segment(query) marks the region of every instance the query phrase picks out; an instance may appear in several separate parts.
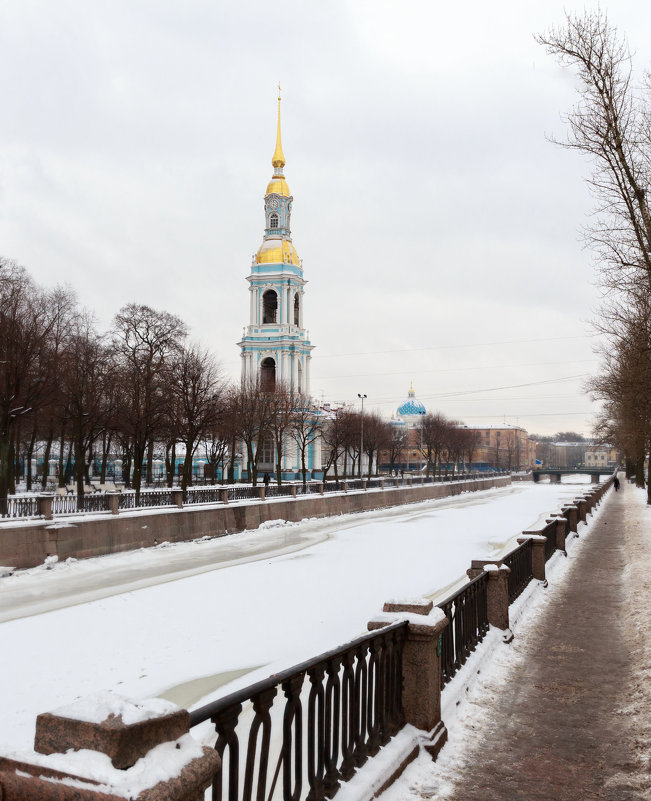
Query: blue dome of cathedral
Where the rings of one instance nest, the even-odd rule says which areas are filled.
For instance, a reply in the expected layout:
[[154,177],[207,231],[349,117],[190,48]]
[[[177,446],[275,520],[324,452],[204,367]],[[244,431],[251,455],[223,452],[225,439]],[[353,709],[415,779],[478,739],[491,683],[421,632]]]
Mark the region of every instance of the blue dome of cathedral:
[[412,384],[409,391],[407,400],[400,405],[397,410],[397,414],[402,417],[416,415],[426,415],[426,408],[421,402],[416,399]]

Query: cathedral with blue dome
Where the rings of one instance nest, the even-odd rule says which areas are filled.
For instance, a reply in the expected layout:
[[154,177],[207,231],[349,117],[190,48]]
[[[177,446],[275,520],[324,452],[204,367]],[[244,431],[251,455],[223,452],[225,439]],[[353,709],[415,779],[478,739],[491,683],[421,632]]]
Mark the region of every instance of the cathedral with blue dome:
[[312,347],[304,326],[303,313],[304,281],[302,263],[292,242],[290,224],[293,198],[284,175],[285,160],[281,139],[280,96],[279,94],[276,145],[272,159],[273,175],[267,186],[264,201],[265,225],[262,243],[253,257],[248,281],[250,298],[249,323],[240,342],[243,380],[259,380],[264,388],[272,389],[280,385],[310,396],[310,363]]
[[396,415],[398,419],[406,424],[408,428],[420,427],[421,423],[422,417],[426,415],[427,411],[423,403],[417,400],[413,386],[411,383],[407,399],[397,408]]

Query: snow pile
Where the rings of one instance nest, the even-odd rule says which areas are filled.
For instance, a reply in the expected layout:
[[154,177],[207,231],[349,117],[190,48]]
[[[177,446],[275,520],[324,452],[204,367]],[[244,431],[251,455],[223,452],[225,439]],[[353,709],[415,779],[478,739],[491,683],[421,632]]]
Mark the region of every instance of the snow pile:
[[[12,759],[72,774],[81,778],[97,782],[101,786],[91,788],[95,791],[111,793],[128,798],[135,798],[143,791],[180,774],[185,767],[193,760],[203,756],[202,746],[187,733],[175,741],[163,743],[153,748],[129,769],[121,770],[114,768],[109,757],[101,752],[84,749],[78,751],[70,750],[65,754],[55,754],[45,755],[30,751],[20,751],[7,755]],[[88,785],[71,779],[51,779],[52,782],[88,789]]]
[[176,712],[179,708],[177,705],[160,698],[151,698],[136,702],[116,693],[103,691],[76,700],[70,704],[58,708],[51,713],[66,718],[95,723],[100,723],[111,717],[120,717],[125,725],[130,725]]

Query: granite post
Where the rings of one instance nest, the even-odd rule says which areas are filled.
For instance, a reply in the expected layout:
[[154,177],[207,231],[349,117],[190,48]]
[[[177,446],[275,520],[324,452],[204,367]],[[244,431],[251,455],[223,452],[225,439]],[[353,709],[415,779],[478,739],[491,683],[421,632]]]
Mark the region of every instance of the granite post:
[[107,496],[107,508],[110,513],[114,515],[119,514],[119,508],[120,492],[108,492],[106,498]]
[[[133,702],[113,694],[103,693],[89,699],[81,699],[67,707],[37,716],[34,749],[0,757],[0,798],[4,801],[116,801],[127,798],[137,801],[203,801],[205,792],[219,772],[222,763],[215,749],[202,746],[189,735],[189,712],[161,699]],[[98,760],[80,760],[75,753],[83,749],[98,752]]]
[[562,507],[562,513],[566,518],[568,522],[569,531],[577,533],[578,527],[578,507],[573,504],[567,504]]
[[524,536],[517,538],[518,544],[522,544],[528,540],[532,540],[532,568],[533,578],[546,583],[545,566],[545,548],[546,536],[533,534]]
[[399,620],[408,620],[408,631],[402,654],[402,699],[405,722],[427,733],[424,746],[434,760],[447,740],[447,730],[441,718],[441,661],[439,651],[439,643],[443,631],[448,624],[448,620],[444,613],[428,599],[418,599],[413,601],[388,602],[384,604],[383,613],[368,623],[368,630],[376,630]]
[[47,520],[53,519],[52,507],[53,505],[53,495],[39,495],[37,498],[37,506],[38,514],[42,516]]

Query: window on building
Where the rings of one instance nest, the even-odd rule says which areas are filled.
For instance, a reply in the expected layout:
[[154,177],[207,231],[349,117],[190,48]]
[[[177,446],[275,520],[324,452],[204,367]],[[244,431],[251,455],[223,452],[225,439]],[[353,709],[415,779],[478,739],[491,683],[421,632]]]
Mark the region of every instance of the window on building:
[[270,217],[270,227],[271,229],[278,228],[279,219],[278,215],[274,213]]
[[261,362],[260,378],[262,390],[266,392],[273,392],[275,389],[276,373],[276,364],[274,358],[268,357]]
[[272,436],[267,436],[263,441],[261,461],[265,467],[273,465],[275,461],[275,453],[274,440]]
[[267,290],[263,295],[263,324],[269,324],[276,323],[277,319],[278,298],[276,292],[272,290]]
[[300,308],[299,293],[296,293],[294,299],[294,325],[299,326],[300,313],[299,315]]

